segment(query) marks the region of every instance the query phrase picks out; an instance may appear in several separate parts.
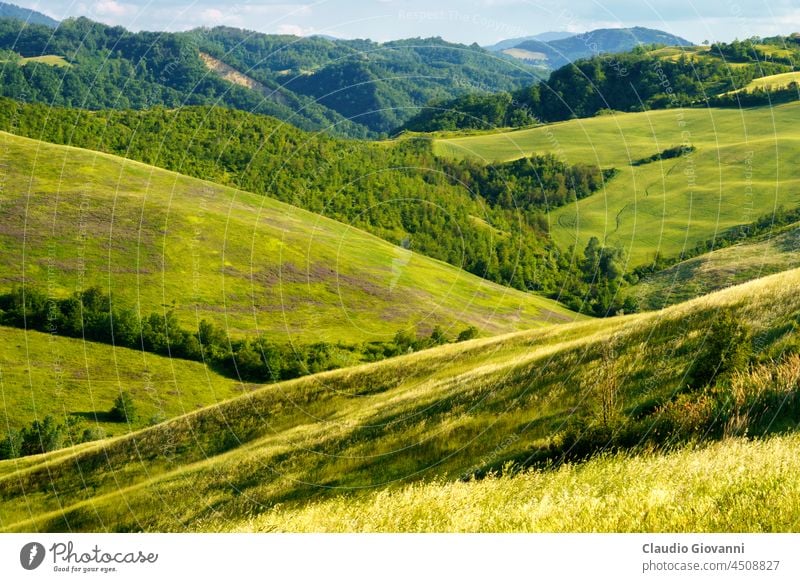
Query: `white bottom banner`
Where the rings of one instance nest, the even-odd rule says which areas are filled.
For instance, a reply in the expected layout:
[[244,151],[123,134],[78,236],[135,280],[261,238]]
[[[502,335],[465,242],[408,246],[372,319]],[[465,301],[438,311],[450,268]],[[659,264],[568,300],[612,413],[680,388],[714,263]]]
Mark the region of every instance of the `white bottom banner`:
[[443,535],[344,534],[6,534],[0,536],[0,581],[32,580],[228,580],[292,580],[365,582],[418,580],[469,581],[504,580],[511,576],[516,580],[743,580],[800,581],[800,534],[634,534],[604,535],[494,534]]

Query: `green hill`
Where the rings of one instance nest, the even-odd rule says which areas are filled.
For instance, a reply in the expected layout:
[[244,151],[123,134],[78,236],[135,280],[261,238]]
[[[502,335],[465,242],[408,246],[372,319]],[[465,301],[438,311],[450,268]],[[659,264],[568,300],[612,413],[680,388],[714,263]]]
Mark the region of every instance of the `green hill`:
[[0,2],[0,18],[5,19],[15,19],[30,24],[40,25],[48,27],[52,29],[57,27],[60,22],[40,12],[26,8],[21,7],[10,3]]
[[[455,493],[447,503],[460,504],[457,487],[445,483],[499,469],[511,462],[522,468],[554,451],[572,456],[640,445],[647,450],[745,433],[753,437],[796,427],[800,365],[796,332],[800,298],[795,292],[800,272],[793,270],[658,312],[571,324],[452,345],[365,366],[331,372],[275,385],[127,436],[29,460],[21,471],[8,474],[9,461],[0,464],[0,526],[9,531],[173,531],[235,529],[270,525],[291,530],[291,517],[308,503],[378,487],[392,503],[405,495],[396,485],[435,480]],[[728,476],[729,456],[723,456],[706,477],[668,471],[686,455],[664,460],[601,463],[599,472],[620,471],[610,487],[618,487],[622,476],[644,472],[643,486],[708,500],[703,484]],[[693,359],[705,363],[723,339],[731,340],[725,321],[738,321],[750,331],[753,366],[728,370],[726,379],[707,388],[692,387]],[[783,490],[768,479],[778,469],[757,462],[757,453],[742,457],[753,461],[753,481],[738,506],[770,507]],[[638,514],[615,523],[599,513],[584,529],[671,528],[678,522],[664,518],[661,506],[650,523]],[[721,502],[703,511],[682,514],[680,530],[723,528],[730,505]],[[595,464],[583,470],[532,474],[519,482],[525,488],[556,479],[593,474]],[[581,502],[572,512],[559,505],[564,530],[584,516]],[[787,529],[785,520],[773,516],[762,528]],[[524,516],[506,523],[508,529],[531,528]],[[621,379],[609,400],[603,378]],[[742,522],[742,529],[757,529],[755,518]],[[286,525],[269,521],[276,515],[290,518]],[[327,528],[323,520],[304,528]],[[409,518],[408,529],[421,527]],[[369,523],[369,515],[352,528]]]
[[[407,139],[390,142],[370,142],[334,139],[327,135],[304,132],[269,117],[221,108],[185,107],[176,110],[120,111],[90,112],[0,100],[0,129],[36,139],[111,153],[189,175],[265,195],[367,231],[394,244],[443,261],[488,280],[524,291],[536,291],[567,304],[577,312],[584,307],[586,292],[568,287],[571,259],[555,248],[547,232],[545,210],[597,193],[608,174],[584,162],[570,167],[551,157],[540,156],[491,168],[476,163],[454,162],[434,156],[430,139]],[[586,313],[600,313],[600,309],[585,309]]]
[[638,305],[643,309],[658,309],[697,297],[734,285],[776,273],[800,267],[800,225],[794,224],[789,227],[753,240],[700,255],[644,277],[628,291],[636,297]]
[[[0,439],[9,429],[18,430],[35,420],[51,415],[62,422],[67,415],[74,414],[83,418],[88,425],[100,427],[109,435],[118,435],[231,398],[256,387],[221,377],[202,364],[163,357],[143,352],[33,331],[27,331],[0,326],[0,384],[2,388],[2,411],[0,415]],[[139,418],[131,425],[111,421],[107,415],[120,391],[128,391],[134,396]]]
[[747,92],[757,89],[782,89],[787,87],[793,83],[798,83],[798,79],[800,79],[800,72],[794,72],[784,73],[762,77],[756,79],[740,90]]
[[174,307],[181,323],[192,330],[204,318],[235,335],[260,332],[281,343],[389,341],[400,330],[427,332],[439,324],[451,338],[469,324],[488,335],[575,319],[575,315],[548,299],[498,286],[451,266],[381,240],[358,229],[268,198],[209,183],[113,156],[0,134],[6,164],[2,196],[3,228],[0,232],[0,284],[5,291],[24,283],[60,298],[96,284],[111,295],[116,305],[136,310],[142,317]]
[[[552,152],[568,163],[580,160],[621,170],[603,192],[556,210],[550,214],[551,235],[565,249],[572,243],[581,250],[592,236],[627,249],[633,266],[651,261],[657,251],[666,256],[677,255],[729,228],[751,222],[783,205],[790,209],[800,205],[800,184],[793,170],[800,155],[800,145],[792,129],[800,104],[792,103],[769,108],[735,109],[681,109],[600,116],[518,131],[439,139],[434,143],[437,154],[454,158],[469,157],[487,161],[515,159],[528,154]],[[690,145],[696,149],[680,157],[630,165],[668,149]]]

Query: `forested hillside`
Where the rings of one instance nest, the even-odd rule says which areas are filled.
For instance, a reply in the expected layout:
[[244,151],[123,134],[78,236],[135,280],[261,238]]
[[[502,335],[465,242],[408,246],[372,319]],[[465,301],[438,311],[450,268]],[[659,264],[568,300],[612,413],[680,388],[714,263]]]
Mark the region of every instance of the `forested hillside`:
[[[119,26],[111,27],[83,18],[65,20],[55,29],[14,19],[0,20],[0,95],[22,100],[89,109],[143,109],[158,105],[169,107],[215,104],[274,116],[306,130],[327,130],[334,134],[353,137],[374,137],[390,131],[414,115],[428,100],[448,98],[478,90],[486,92],[517,89],[536,80],[534,69],[477,47],[448,43],[439,39],[412,39],[381,44],[370,41],[349,41],[270,35],[228,28],[198,29],[181,33],[149,32],[132,33]],[[206,52],[265,86],[267,93],[231,84],[207,69],[199,53]],[[62,57],[69,66],[61,68],[24,60],[47,55]]]

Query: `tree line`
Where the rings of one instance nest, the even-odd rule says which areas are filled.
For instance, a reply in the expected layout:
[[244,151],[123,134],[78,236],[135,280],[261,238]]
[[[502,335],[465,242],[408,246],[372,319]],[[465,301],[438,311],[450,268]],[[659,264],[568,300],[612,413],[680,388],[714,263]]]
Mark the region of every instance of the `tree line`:
[[202,319],[195,330],[180,326],[175,310],[146,314],[112,304],[111,297],[97,287],[92,287],[65,298],[53,298],[35,288],[25,287],[0,295],[0,324],[135,349],[161,355],[205,363],[223,375],[246,381],[264,383],[290,379],[364,361],[374,361],[419,350],[453,341],[464,341],[477,336],[478,330],[471,326],[462,330],[456,338],[448,338],[439,326],[434,327],[430,334],[419,336],[408,331],[400,331],[392,341],[354,344],[319,342],[302,345],[276,342],[262,335],[255,337],[233,338],[222,328]]

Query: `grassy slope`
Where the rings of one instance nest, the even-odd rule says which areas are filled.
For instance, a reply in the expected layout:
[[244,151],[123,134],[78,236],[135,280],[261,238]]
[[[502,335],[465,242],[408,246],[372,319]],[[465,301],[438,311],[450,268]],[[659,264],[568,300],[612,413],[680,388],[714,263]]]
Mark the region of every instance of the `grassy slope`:
[[769,88],[773,90],[781,89],[787,87],[790,83],[800,81],[800,72],[794,71],[793,72],[771,75],[755,79],[742,89],[744,91],[751,91],[758,88]]
[[[728,227],[749,222],[782,204],[789,207],[800,205],[800,179],[794,170],[800,162],[800,141],[794,131],[794,121],[800,111],[800,103],[791,103],[771,108],[662,110],[644,113],[616,114],[552,124],[537,128],[504,133],[437,140],[436,151],[441,155],[459,157],[470,156],[488,161],[513,159],[533,153],[552,152],[569,163],[592,163],[621,170],[604,191],[553,212],[551,216],[552,235],[563,248],[575,243],[582,248],[591,236],[625,246],[634,264],[647,263],[658,249],[665,255],[674,255]],[[692,155],[631,167],[629,163],[686,142],[698,148]]]
[[[49,414],[62,421],[66,414],[77,413],[83,415],[90,424],[95,424],[93,413],[98,412],[98,424],[109,434],[119,434],[144,427],[153,418],[163,419],[180,415],[234,397],[255,386],[242,384],[220,376],[198,363],[168,358],[128,349],[54,336],[39,332],[0,327],[0,436],[10,428],[18,429]],[[133,393],[140,419],[131,425],[109,422],[106,413],[122,389]]]
[[[789,271],[658,312],[570,324],[447,346],[391,360],[281,383],[126,437],[83,448],[75,453],[44,456],[15,474],[0,462],[0,512],[0,527],[12,530],[212,530],[247,527],[252,517],[280,504],[291,512],[312,500],[426,479],[452,480],[468,471],[500,466],[508,459],[520,459],[560,430],[571,417],[597,415],[598,403],[594,388],[595,369],[604,345],[615,335],[619,348],[618,362],[624,378],[619,400],[626,413],[680,391],[693,355],[699,353],[710,323],[721,306],[733,309],[753,328],[759,348],[775,355],[796,339],[786,321],[800,317],[800,298],[794,290],[800,282],[800,271]],[[755,489],[752,496],[772,495],[772,489]],[[708,521],[686,522],[689,529]]]
[[699,450],[686,449],[667,455],[629,457],[621,455],[598,458],[581,465],[567,465],[552,473],[530,472],[514,477],[491,478],[477,482],[434,482],[356,496],[342,496],[294,509],[278,507],[257,517],[233,525],[234,531],[346,532],[350,531],[373,532],[647,532],[794,532],[800,519],[800,482],[796,477],[800,468],[800,434],[761,441],[730,439]]
[[795,224],[779,234],[754,241],[717,250],[682,262],[643,279],[628,292],[637,297],[641,309],[657,309],[691,299],[723,288],[782,271],[800,267],[800,225]]
[[73,66],[62,56],[56,55],[41,55],[43,56],[22,58],[20,62],[24,64],[31,63],[39,63],[52,66],[61,67],[69,67]]
[[0,192],[0,266],[0,288],[6,290],[25,281],[59,296],[96,284],[111,292],[116,301],[148,314],[175,303],[181,319],[188,328],[204,317],[237,332],[261,330],[280,342],[390,340],[399,329],[418,327],[424,332],[441,323],[451,337],[470,323],[487,335],[572,320],[577,316],[550,300],[498,286],[437,261],[405,251],[358,230],[265,197],[234,190],[104,154],[49,144],[0,133],[0,163],[4,188]]

